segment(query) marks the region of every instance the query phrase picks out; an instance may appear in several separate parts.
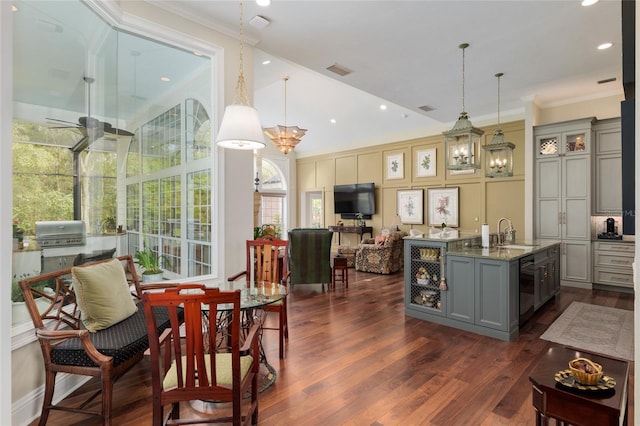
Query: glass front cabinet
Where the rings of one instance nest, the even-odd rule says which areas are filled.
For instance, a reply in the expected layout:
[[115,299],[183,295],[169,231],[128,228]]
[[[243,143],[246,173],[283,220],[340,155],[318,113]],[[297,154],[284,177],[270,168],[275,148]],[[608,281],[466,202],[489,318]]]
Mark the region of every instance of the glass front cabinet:
[[446,253],[447,243],[427,240],[405,239],[404,261],[405,287],[405,306],[407,311],[426,312],[437,315],[445,315],[446,309],[446,279],[445,275],[446,269]]

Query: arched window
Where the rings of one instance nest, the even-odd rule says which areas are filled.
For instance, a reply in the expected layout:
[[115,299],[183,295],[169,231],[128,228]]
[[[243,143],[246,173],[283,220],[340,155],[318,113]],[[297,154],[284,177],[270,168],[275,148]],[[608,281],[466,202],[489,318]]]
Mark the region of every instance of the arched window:
[[271,160],[264,158],[261,161],[260,171],[258,173],[260,180],[260,205],[259,226],[264,225],[274,225],[278,236],[282,236],[283,230],[287,228],[288,219],[286,214],[287,210],[287,182],[284,174],[278,166]]

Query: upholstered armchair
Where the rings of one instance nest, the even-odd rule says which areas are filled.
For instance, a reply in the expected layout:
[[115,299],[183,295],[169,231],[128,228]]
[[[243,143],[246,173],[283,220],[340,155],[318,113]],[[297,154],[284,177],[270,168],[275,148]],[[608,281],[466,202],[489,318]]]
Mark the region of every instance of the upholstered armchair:
[[403,259],[404,243],[403,238],[407,233],[403,231],[391,231],[384,228],[380,235],[372,239],[364,239],[356,252],[355,267],[357,271],[370,272],[384,274],[389,274],[399,271],[403,266]]

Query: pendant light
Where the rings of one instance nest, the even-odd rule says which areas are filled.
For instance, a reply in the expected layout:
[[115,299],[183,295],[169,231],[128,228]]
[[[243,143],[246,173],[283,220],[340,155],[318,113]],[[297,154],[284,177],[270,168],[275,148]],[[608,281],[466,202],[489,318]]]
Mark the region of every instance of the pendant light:
[[224,148],[242,150],[251,150],[265,148],[264,137],[260,120],[257,111],[250,105],[246,91],[243,69],[243,2],[240,0],[240,12],[239,29],[240,41],[239,50],[240,54],[239,67],[239,74],[232,105],[228,105],[225,109],[224,114],[216,140],[217,145]]
[[494,134],[491,142],[483,147],[486,152],[485,159],[485,177],[508,177],[513,175],[513,151],[516,145],[506,141],[503,132],[500,128],[500,79],[504,74],[498,73],[494,75],[498,80],[498,129]]
[[289,77],[284,77],[284,125],[279,125],[269,128],[265,128],[264,132],[273,142],[280,151],[286,155],[287,154],[292,151],[306,133],[307,129],[302,129],[297,126],[287,126],[286,119],[286,95],[287,97],[286,87]]
[[479,155],[480,139],[484,132],[480,129],[474,127],[468,118],[467,112],[465,112],[465,50],[470,44],[464,43],[458,46],[462,51],[462,111],[452,130],[447,131],[442,133],[445,137],[445,156],[446,168],[449,170],[459,170],[480,169],[480,164]]

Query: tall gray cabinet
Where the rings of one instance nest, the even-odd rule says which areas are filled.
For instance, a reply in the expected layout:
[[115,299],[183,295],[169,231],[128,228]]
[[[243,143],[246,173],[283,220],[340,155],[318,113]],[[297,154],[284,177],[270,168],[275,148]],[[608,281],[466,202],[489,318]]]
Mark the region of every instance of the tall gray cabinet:
[[591,288],[591,155],[595,118],[590,118],[534,127],[535,143],[535,233],[537,239],[552,239],[561,241],[560,261],[561,265],[561,282],[571,285]]
[[613,216],[620,216],[622,211],[622,169],[621,123],[619,118],[599,121],[595,128],[594,159],[594,167],[593,182],[594,188],[593,211],[594,215]]

